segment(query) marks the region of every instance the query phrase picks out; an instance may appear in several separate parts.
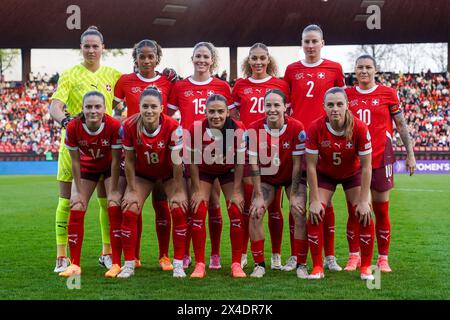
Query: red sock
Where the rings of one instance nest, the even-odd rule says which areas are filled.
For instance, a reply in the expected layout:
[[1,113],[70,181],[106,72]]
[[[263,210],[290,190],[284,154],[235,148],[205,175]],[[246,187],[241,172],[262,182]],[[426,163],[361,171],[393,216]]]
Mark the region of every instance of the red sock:
[[186,235],[186,240],[185,245],[184,256],[190,256],[190,247],[192,236],[192,213],[190,209],[188,209],[187,216],[187,223],[188,227]]
[[84,237],[84,223],[85,211],[70,210],[70,214],[68,228],[68,240],[72,264],[80,266],[80,260],[82,245]]
[[390,240],[391,228],[389,214],[389,201],[385,202],[373,202],[373,208],[376,220],[375,223],[375,227],[377,239],[378,250],[378,254],[387,256],[389,252]]
[[264,239],[261,240],[253,241],[251,239],[250,244],[251,250],[254,261],[256,264],[260,264],[264,262]]
[[306,264],[308,251],[308,240],[294,239],[294,249],[296,254],[295,255],[297,258],[297,263],[300,264]]
[[375,234],[373,219],[371,219],[369,225],[365,227],[363,227],[360,223],[360,236],[361,258],[361,267],[367,267],[371,266],[372,258],[373,254],[374,240],[374,232]]
[[[289,211],[289,230],[291,249],[291,256],[296,256],[296,252],[294,248],[294,237],[295,221],[292,214]],[[306,253],[307,255],[307,251],[306,249]]]
[[121,228],[122,230],[122,249],[123,247],[125,261],[130,261],[135,259],[136,246],[137,238],[137,230],[138,218],[140,214],[128,210],[123,213],[123,219]]
[[110,239],[112,251],[112,263],[115,264],[121,265],[122,245],[121,235],[122,213],[120,206],[113,206],[108,208],[108,212],[110,227]]
[[360,249],[359,242],[359,222],[355,212],[356,207],[352,206],[352,204],[348,202],[347,203],[348,214],[347,229],[347,237],[349,248],[349,252],[352,253],[359,253]]
[[[243,230],[242,214],[238,207],[233,203],[232,203],[228,210],[228,213],[230,221],[230,235],[232,255],[232,263],[241,263]],[[227,207],[230,205],[227,203]]]
[[331,207],[327,207],[325,211],[325,215],[323,223],[324,241],[324,250],[325,256],[335,256],[334,245],[335,223],[335,216],[334,211],[332,205]]
[[205,263],[205,254],[206,232],[205,223],[207,212],[207,207],[206,202],[202,201],[199,206],[196,213],[193,214],[192,219],[192,239],[195,257],[195,263]]
[[173,208],[172,211],[173,226],[172,233],[173,245],[174,255],[174,259],[182,260],[185,248],[186,238],[188,228],[187,221],[187,217],[181,208]]
[[244,213],[242,217],[243,217],[243,241],[242,254],[246,254],[248,250],[249,236],[249,210],[251,205],[253,190],[253,185],[249,184],[244,184]]
[[143,222],[142,213],[142,209],[139,215],[138,214],[137,226],[136,245],[135,255],[135,259],[139,260],[140,258],[140,250],[141,238],[143,227]]
[[220,255],[220,245],[222,230],[222,216],[220,207],[214,208],[209,207],[208,212],[208,224],[211,243],[211,255]]
[[[321,222],[317,225],[311,223],[311,220],[308,220],[307,223],[308,237],[308,241],[313,262],[313,267],[323,267],[323,260],[322,256],[323,244],[323,222]],[[323,204],[324,210],[327,206]]]
[[158,240],[159,252],[159,258],[166,256],[168,257],[169,246],[170,242],[171,224],[171,218],[169,205],[167,200],[157,201],[153,199],[153,205],[155,213],[155,219],[156,231]]
[[269,205],[268,210],[268,216],[269,214],[268,223],[271,240],[272,246],[272,253],[276,253],[281,254],[281,248],[283,228],[283,217],[281,209],[281,196],[282,190],[280,187],[276,192],[274,201]]

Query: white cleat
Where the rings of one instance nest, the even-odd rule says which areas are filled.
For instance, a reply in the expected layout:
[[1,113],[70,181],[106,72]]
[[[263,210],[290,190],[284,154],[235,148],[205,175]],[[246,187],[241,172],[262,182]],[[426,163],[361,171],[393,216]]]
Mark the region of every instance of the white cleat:
[[361,267],[360,270],[361,271],[360,276],[361,280],[367,280],[371,281],[375,280],[375,279],[372,273],[370,265],[369,267]]
[[99,264],[108,269],[108,270],[111,269],[112,265],[113,265],[112,260],[112,255],[110,254],[104,254],[106,255],[101,255],[99,258]]
[[273,253],[271,257],[271,269],[274,270],[280,270],[282,269],[281,260],[281,255],[276,253]]
[[250,275],[250,277],[257,278],[262,278],[264,276],[265,272],[265,268],[261,266],[257,265],[254,268],[253,272]]
[[54,271],[55,273],[59,273],[63,272],[67,269],[70,264],[70,260],[68,257],[62,256],[57,258],[55,267]]
[[185,278],[186,276],[186,274],[183,267],[183,260],[178,260],[174,259],[173,262],[173,277],[176,278]]
[[281,270],[286,271],[291,271],[296,269],[297,265],[297,257],[295,256],[290,256],[288,260],[287,261],[286,265],[284,265],[281,269]]
[[307,266],[302,264],[298,266],[296,271],[297,275],[298,278],[303,279],[308,279],[309,273],[308,275]]
[[135,265],[134,259],[133,261],[125,261],[125,263],[123,267],[122,266],[121,271],[117,276],[117,278],[128,278],[134,275]]
[[312,273],[308,275],[307,279],[310,280],[317,280],[322,279],[324,278],[324,274],[323,269],[322,267],[314,267]]
[[337,264],[336,257],[334,256],[326,256],[324,262],[324,269],[328,269],[331,271],[335,271],[337,272],[342,271],[342,267],[341,267]]
[[247,265],[248,261],[247,260],[247,256],[246,254],[242,254],[241,259],[241,268],[243,268]]

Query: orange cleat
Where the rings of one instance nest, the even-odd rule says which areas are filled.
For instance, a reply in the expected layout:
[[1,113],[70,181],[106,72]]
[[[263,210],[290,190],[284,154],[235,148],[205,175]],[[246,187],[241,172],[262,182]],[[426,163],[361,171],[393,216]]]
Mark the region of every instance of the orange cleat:
[[59,276],[64,277],[70,277],[74,275],[81,275],[81,270],[80,266],[73,264],[71,264],[66,270],[60,273],[59,272]]
[[245,278],[246,276],[246,275],[242,268],[240,263],[236,263],[236,262],[232,264],[231,269],[231,276],[234,278]]
[[171,271],[173,270],[173,266],[170,260],[167,256],[163,256],[159,261],[160,266],[163,271]]
[[108,278],[116,278],[119,273],[121,272],[121,268],[120,265],[116,264],[113,264],[111,268],[105,273],[105,277]]
[[197,263],[196,262],[195,268],[193,272],[190,277],[193,278],[204,278],[206,275],[205,267],[205,263],[199,263],[201,262]]
[[314,266],[312,272],[308,275],[307,279],[316,280],[325,278],[324,277],[324,272],[323,267],[319,266],[316,266],[315,268]]
[[358,254],[350,254],[349,257],[346,267],[345,266],[344,270],[349,271],[355,271],[359,266],[360,268],[361,260],[360,255]]
[[383,272],[392,272],[392,270],[389,265],[387,256],[379,256],[377,261],[377,265],[380,271]]

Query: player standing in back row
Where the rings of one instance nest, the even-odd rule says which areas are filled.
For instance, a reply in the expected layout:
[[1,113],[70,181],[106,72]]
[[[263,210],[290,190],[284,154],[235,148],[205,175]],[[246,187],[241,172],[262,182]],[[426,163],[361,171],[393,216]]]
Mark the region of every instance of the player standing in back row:
[[[332,87],[345,87],[345,82],[344,75],[340,64],[326,59],[321,59],[321,51],[324,45],[323,32],[319,26],[312,24],[306,27],[302,33],[302,47],[305,55],[305,59],[291,64],[287,67],[284,78],[290,86],[291,116],[304,124],[307,131],[312,122],[325,115],[323,105],[325,92]],[[335,217],[333,208],[330,202],[326,208],[323,226],[324,232],[325,268],[335,271],[339,271],[343,269],[337,264],[334,252],[334,235]],[[296,268],[295,253],[289,259],[283,270],[290,271]],[[306,263],[307,250],[306,252],[300,252],[299,256],[304,257]],[[306,176],[305,166],[303,172]]]

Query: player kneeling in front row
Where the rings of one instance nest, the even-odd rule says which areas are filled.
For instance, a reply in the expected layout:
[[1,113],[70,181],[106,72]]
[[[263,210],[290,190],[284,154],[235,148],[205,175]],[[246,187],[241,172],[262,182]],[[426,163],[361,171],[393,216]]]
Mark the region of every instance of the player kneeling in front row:
[[361,280],[373,279],[371,271],[371,264],[374,242],[374,225],[372,220],[369,196],[372,169],[371,168],[371,139],[367,126],[358,119],[354,118],[348,107],[348,101],[345,91],[341,88],[336,87],[330,89],[325,93],[324,104],[326,115],[313,122],[307,133],[306,149],[307,177],[310,188],[310,199],[309,216],[307,228],[309,245],[313,261],[313,270],[307,279],[322,279],[324,275],[322,256],[323,238],[323,220],[326,206],[331,200],[337,185],[342,183],[346,198],[349,216],[356,216],[359,220],[359,240],[362,254],[360,271]]
[[306,267],[306,254],[300,254],[307,252],[308,244],[306,238],[306,217],[305,213],[306,195],[306,180],[302,178],[301,163],[304,152],[306,136],[303,124],[299,121],[285,115],[286,110],[285,95],[280,89],[269,89],[266,94],[264,100],[264,106],[266,117],[253,123],[248,130],[249,140],[249,157],[253,179],[254,191],[254,196],[250,210],[250,230],[251,250],[255,264],[254,270],[250,276],[260,278],[265,274],[264,250],[264,237],[263,218],[266,210],[273,200],[278,189],[284,187],[289,198],[290,204],[290,209],[295,221],[294,230],[294,250],[297,256],[297,276],[305,279],[308,275]]
[[137,240],[138,214],[141,214],[144,203],[153,190],[157,181],[160,180],[168,197],[173,221],[173,245],[174,249],[173,272],[173,277],[186,277],[182,264],[187,228],[187,218],[186,214],[188,207],[187,197],[184,184],[182,163],[180,153],[183,144],[182,131],[177,121],[162,113],[163,109],[161,93],[154,87],[149,87],[142,92],[140,99],[140,112],[126,120],[124,124],[124,133],[123,146],[125,150],[125,173],[127,181],[127,187],[122,202],[123,215],[122,226],[122,243],[125,260],[124,266],[117,277],[122,278],[128,278],[134,274],[135,264],[135,255]]
[[206,276],[205,265],[205,248],[206,236],[205,221],[208,208],[208,200],[212,190],[215,179],[217,178],[225,197],[230,221],[230,235],[232,256],[231,275],[236,278],[247,277],[241,266],[242,245],[244,233],[242,215],[244,204],[242,179],[243,181],[243,168],[245,160],[245,127],[239,122],[229,118],[228,104],[226,98],[219,94],[212,94],[206,101],[206,118],[202,121],[195,121],[191,127],[189,134],[190,141],[185,142],[190,152],[190,169],[192,194],[191,198],[192,218],[192,238],[196,263],[194,271],[190,278],[202,278]]
[[101,92],[92,91],[85,94],[83,98],[83,108],[82,113],[69,123],[67,127],[65,144],[70,153],[72,164],[73,181],[71,195],[71,205],[68,229],[68,239],[72,264],[63,272],[59,273],[60,276],[68,277],[81,274],[80,260],[84,231],[84,218],[88,203],[95,189],[100,178],[104,179],[109,204],[108,213],[120,211],[120,201],[121,195],[118,190],[120,156],[122,147],[120,134],[121,126],[120,122],[105,114],[105,98]]

